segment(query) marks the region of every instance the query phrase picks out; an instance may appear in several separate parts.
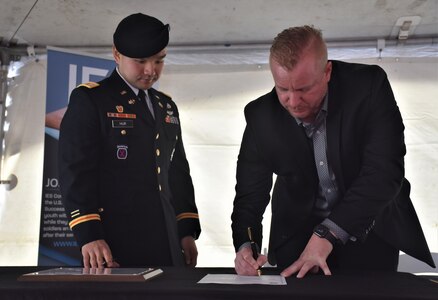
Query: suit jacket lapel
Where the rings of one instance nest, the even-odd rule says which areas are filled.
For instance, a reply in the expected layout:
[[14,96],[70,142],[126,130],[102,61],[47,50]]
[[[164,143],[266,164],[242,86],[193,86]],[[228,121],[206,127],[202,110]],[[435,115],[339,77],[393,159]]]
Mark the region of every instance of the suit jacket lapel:
[[[278,104],[278,119],[281,120],[278,128],[282,133],[282,141],[286,150],[283,158],[287,164],[294,164],[298,166],[302,173],[307,177],[310,182],[317,182],[317,176],[312,148],[304,131],[286,109],[281,106],[275,93],[275,100]],[[289,162],[290,160],[294,161]]]
[[338,83],[336,75],[336,70],[334,67],[329,84],[328,99],[328,113],[326,121],[327,139],[327,158],[333,171],[335,174],[338,185],[338,187],[343,194],[345,189],[341,165],[342,165],[341,154],[342,120],[342,116],[343,112],[341,104],[343,100],[342,96],[339,92]]

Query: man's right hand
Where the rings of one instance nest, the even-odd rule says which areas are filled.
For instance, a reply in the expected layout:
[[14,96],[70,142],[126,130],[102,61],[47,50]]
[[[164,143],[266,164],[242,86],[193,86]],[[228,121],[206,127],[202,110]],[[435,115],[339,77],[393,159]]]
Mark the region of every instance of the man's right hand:
[[114,268],[119,267],[119,264],[113,260],[112,254],[110,249],[107,243],[103,240],[97,240],[86,244],[82,246],[81,250],[83,258],[84,267],[101,268],[106,267],[110,268]]
[[257,270],[267,262],[267,257],[264,255],[259,255],[256,261],[253,257],[252,252],[250,247],[243,247],[236,253],[235,264],[235,270],[238,275],[250,275],[254,276],[258,275]]

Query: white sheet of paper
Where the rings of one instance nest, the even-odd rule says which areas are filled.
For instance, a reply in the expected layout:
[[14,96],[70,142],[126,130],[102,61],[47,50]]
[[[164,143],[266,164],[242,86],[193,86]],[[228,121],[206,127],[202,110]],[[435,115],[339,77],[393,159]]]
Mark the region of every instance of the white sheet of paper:
[[202,284],[206,283],[223,284],[235,284],[239,285],[250,284],[273,285],[287,285],[285,278],[279,275],[272,275],[250,276],[244,276],[232,274],[208,274],[202,278],[198,283]]

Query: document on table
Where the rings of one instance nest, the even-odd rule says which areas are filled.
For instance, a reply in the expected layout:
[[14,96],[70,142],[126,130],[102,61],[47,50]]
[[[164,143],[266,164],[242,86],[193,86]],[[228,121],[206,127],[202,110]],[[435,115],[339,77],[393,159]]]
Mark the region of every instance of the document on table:
[[271,285],[287,285],[285,278],[279,275],[272,275],[250,276],[246,276],[231,274],[208,274],[202,278],[198,283],[203,284],[207,283],[222,284],[232,284],[241,285],[250,284]]

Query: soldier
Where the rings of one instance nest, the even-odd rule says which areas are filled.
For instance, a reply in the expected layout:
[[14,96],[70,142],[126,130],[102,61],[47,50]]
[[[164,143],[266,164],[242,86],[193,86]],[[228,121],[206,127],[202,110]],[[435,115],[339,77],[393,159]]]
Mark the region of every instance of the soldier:
[[73,90],[67,110],[61,124],[59,144],[59,162],[60,180],[63,202],[69,217],[69,224],[81,249],[84,267],[180,266],[185,265],[195,267],[198,255],[195,241],[201,232],[190,171],[183,146],[178,108],[169,96],[151,87],[159,78],[163,69],[170,28],[154,17],[138,13],[127,17],[120,22],[113,36],[113,54],[117,67],[109,77],[97,83],[83,84]]

